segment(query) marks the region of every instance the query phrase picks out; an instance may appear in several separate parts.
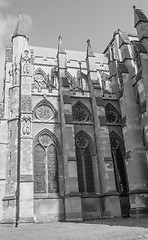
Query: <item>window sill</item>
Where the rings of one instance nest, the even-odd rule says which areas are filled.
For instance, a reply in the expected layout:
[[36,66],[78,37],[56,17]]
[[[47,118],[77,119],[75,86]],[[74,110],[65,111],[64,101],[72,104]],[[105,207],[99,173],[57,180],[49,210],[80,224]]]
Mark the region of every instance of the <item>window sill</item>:
[[35,193],[34,195],[34,199],[58,199],[63,197],[59,194],[57,193],[47,193],[49,194],[43,193]]
[[98,194],[94,193],[81,193],[81,198],[98,198],[99,197]]

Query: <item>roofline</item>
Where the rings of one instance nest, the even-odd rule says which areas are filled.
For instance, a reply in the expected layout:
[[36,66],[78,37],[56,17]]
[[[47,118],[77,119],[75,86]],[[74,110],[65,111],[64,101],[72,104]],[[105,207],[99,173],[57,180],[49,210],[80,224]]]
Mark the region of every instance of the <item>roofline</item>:
[[[115,37],[118,33],[119,35],[119,30],[115,31],[112,38],[107,46],[103,52],[103,54],[105,54],[109,47],[113,42],[115,39]],[[130,37],[139,37],[137,35],[129,33],[126,34]]]

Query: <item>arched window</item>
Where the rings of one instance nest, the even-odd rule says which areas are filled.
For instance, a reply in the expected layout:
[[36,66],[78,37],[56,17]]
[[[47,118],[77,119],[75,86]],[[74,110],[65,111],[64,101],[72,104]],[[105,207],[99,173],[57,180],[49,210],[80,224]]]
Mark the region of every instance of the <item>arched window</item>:
[[47,88],[47,84],[48,78],[46,73],[40,68],[39,68],[35,70],[34,77],[34,88],[37,88],[40,92],[42,88],[43,89]]
[[45,99],[44,99],[38,103],[35,107],[33,111],[34,115],[33,113],[33,117],[34,117],[39,120],[42,121],[49,121],[55,119],[56,117],[57,112],[52,103]]
[[120,120],[120,115],[116,108],[111,104],[109,102],[105,107],[106,118],[108,123],[112,123],[113,124],[118,122],[119,124]]
[[48,133],[44,132],[44,133],[38,136],[36,140],[36,143],[34,147],[34,192],[37,193],[57,193],[59,192],[58,175],[58,166],[57,151],[55,143],[51,136]]
[[73,120],[77,122],[85,122],[90,120],[90,115],[91,115],[88,109],[82,102],[78,101],[73,107],[72,109],[73,115]]
[[37,145],[36,147],[35,145],[34,154],[34,192],[37,193],[45,193],[46,191],[45,176],[46,178],[45,173],[45,157],[46,155],[45,150],[41,145]]
[[76,135],[76,152],[77,164],[78,178],[79,192],[82,193],[93,193],[95,192],[94,179],[93,168],[92,157],[92,153],[90,145],[90,142],[86,135],[83,134],[83,133]]
[[124,144],[122,140],[118,135],[118,134],[113,131],[113,132],[110,133],[110,140],[112,155],[114,164],[115,176],[117,191],[120,193],[127,193],[128,189],[128,186],[126,174],[126,170],[124,160]]

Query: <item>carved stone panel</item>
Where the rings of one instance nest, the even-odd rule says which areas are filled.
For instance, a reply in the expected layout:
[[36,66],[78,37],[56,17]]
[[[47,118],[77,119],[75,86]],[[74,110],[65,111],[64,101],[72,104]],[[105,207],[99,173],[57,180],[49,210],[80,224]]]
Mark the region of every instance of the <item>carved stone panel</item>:
[[23,116],[21,120],[21,124],[22,128],[21,127],[22,131],[22,135],[27,136],[29,136],[31,133],[31,117],[29,116]]
[[31,58],[29,56],[29,51],[27,50],[24,51],[24,56],[22,58],[22,68],[23,74],[28,75],[30,72],[30,68]]

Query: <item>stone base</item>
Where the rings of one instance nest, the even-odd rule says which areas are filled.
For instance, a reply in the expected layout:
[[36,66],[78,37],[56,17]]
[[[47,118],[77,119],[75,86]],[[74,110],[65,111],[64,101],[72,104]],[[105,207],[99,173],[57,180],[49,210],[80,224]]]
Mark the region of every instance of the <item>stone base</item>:
[[98,196],[94,197],[88,196],[87,197],[83,197],[81,198],[82,206],[82,218],[83,220],[87,220],[96,219],[101,217],[100,202],[100,200]]
[[82,215],[81,202],[81,198],[79,197],[66,197],[65,200],[65,221],[74,221],[72,222],[82,221]]
[[17,225],[15,220],[13,219],[2,219],[2,221],[0,223],[8,226],[10,225],[11,226],[16,226]]
[[130,212],[130,216],[134,218],[143,218],[148,217],[148,193],[144,190],[132,190],[134,191],[130,191],[129,196],[131,209]]
[[148,208],[144,208],[140,207],[142,208],[138,207],[140,208],[132,208],[130,212],[130,216],[133,218],[148,218]]
[[18,220],[18,224],[31,223],[35,223],[35,219],[33,217],[30,217],[26,218],[21,218]]
[[109,192],[107,193],[106,193],[101,196],[102,200],[102,217],[105,218],[121,217],[121,209],[120,204],[119,195],[116,191],[115,193],[113,192]]

